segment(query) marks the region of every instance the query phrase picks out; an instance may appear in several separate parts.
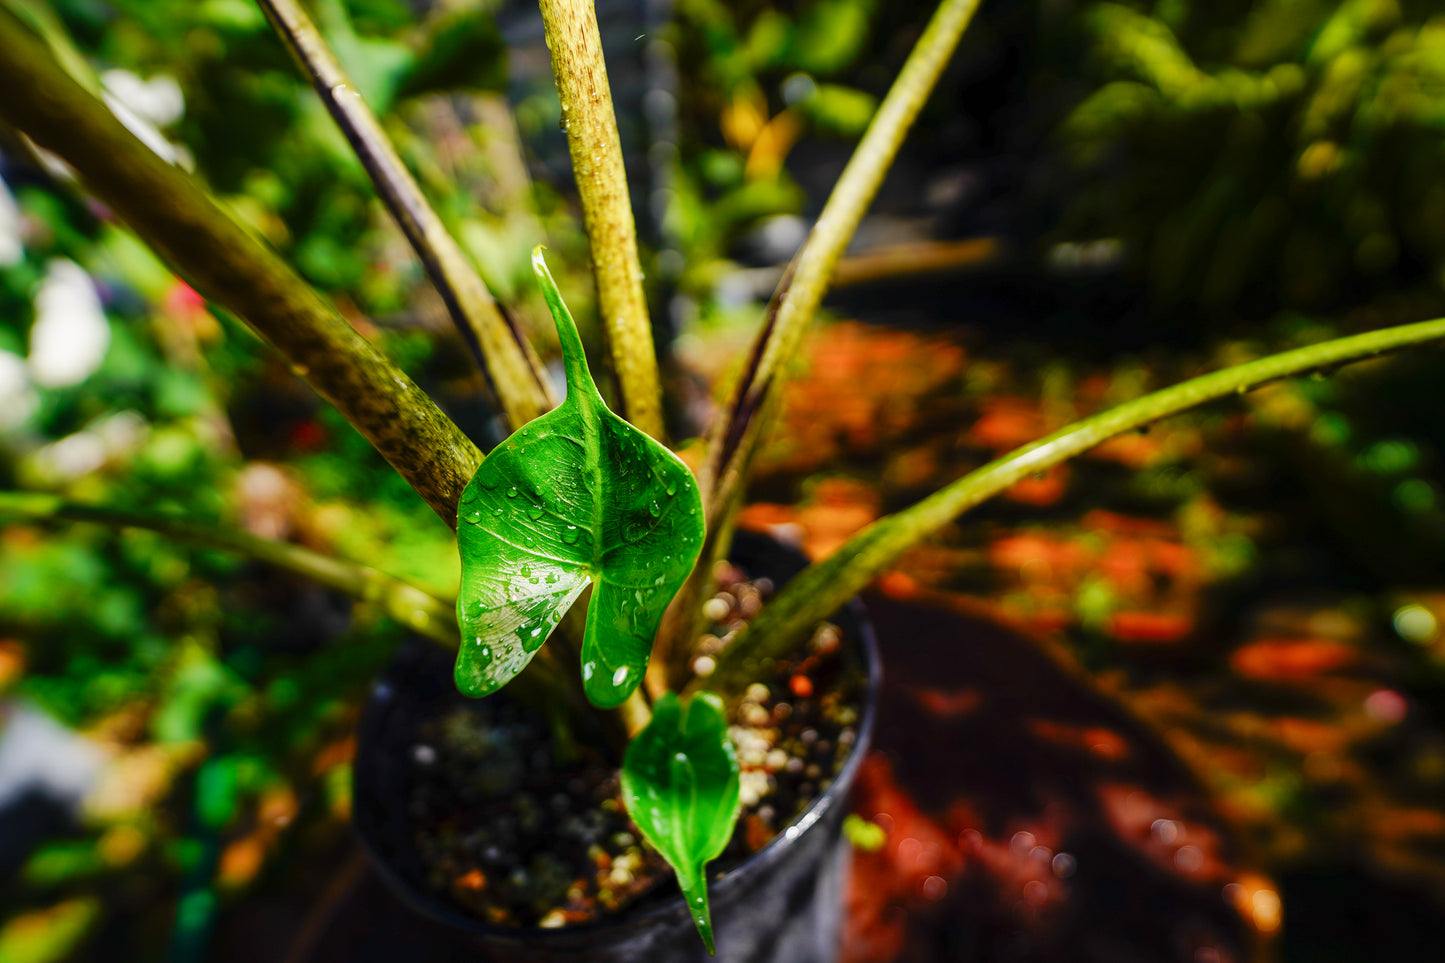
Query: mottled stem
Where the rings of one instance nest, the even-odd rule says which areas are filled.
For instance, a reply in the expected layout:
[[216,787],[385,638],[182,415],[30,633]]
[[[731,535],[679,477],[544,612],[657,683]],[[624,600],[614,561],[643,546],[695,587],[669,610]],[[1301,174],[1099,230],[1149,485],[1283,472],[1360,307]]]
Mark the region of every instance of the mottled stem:
[[296,372],[334,405],[376,448],[449,525],[455,526],[458,498],[482,458],[478,449],[395,364],[357,333],[267,246],[232,218],[187,174],[161,159],[126,130],[103,103],[75,82],[31,31],[0,6],[0,118],[75,168],[87,190],[110,208],[204,297],[238,316],[276,348]]
[[700,605],[713,589],[712,567],[725,554],[732,513],[741,505],[742,487],[757,441],[772,421],[789,360],[795,355],[838,263],[913,122],[934,87],[978,5],[979,0],[944,0],[919,38],[835,186],[810,234],[783,274],[764,313],[764,318],[743,373],[709,435],[707,453],[699,478],[707,514],[708,537],[699,564],[667,615],[660,637],[661,660],[674,684],[683,677],[692,639],[700,627]]
[[874,522],[847,542],[826,560],[814,564],[788,583],[722,655],[707,688],[734,689],[748,681],[751,667],[765,659],[785,656],[820,622],[863,588],[908,549],[961,514],[1025,478],[1048,469],[1114,437],[1210,401],[1251,390],[1276,379],[1320,371],[1445,337],[1445,318],[1332,340],[1277,354],[1191,379],[1084,419],[992,461],[909,508]]
[[663,436],[660,378],[644,293],[634,222],[619,136],[595,12],[592,0],[540,0],[547,46],[550,51],[572,163],[592,256],[600,309],[622,397],[622,414],[634,425],[660,441]]
[[764,315],[764,323],[754,343],[751,359],[709,439],[708,458],[702,473],[711,522],[718,508],[731,503],[731,488],[742,477],[754,446],[744,439],[758,435],[749,428],[771,395],[776,394],[786,373],[785,365],[796,353],[840,259],[920,109],[932,91],[978,5],[978,0],[944,0],[920,37],[834,187],[817,222],[777,286]]
[[294,0],[257,0],[367,171],[377,191],[418,256],[459,331],[482,366],[514,429],[550,409],[556,403],[536,358],[527,343],[506,319],[483,281],[428,202],[378,122],[312,22]]

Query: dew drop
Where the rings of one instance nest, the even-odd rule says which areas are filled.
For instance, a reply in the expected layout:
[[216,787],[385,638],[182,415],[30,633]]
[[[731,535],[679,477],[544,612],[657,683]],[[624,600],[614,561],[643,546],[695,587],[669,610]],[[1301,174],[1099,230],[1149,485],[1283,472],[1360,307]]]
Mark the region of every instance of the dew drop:
[[659,502],[654,498],[649,505],[649,513],[655,518],[659,517],[662,513],[662,508]]
[[468,520],[474,524],[478,523],[482,517],[482,513],[478,510],[475,510],[469,513]]
[[528,507],[527,513],[530,518],[534,520],[541,518],[544,513],[543,505],[535,503]]
[[612,684],[615,688],[621,686],[627,679],[629,672],[628,667],[624,666],[619,668],[613,673],[612,680]]
[[491,473],[478,473],[478,479],[482,487],[488,490],[495,490],[499,484],[499,478]]
[[516,498],[519,493],[517,486],[511,486],[506,493],[507,498]]
[[596,662],[585,662],[582,668],[582,672],[584,680],[590,680],[594,674],[596,669]]
[[669,496],[675,495],[677,491],[677,484],[674,480],[669,480],[665,487],[666,494]]
[[575,544],[579,538],[579,534],[577,526],[568,524],[564,530],[561,537],[564,542],[568,544]]
[[526,564],[520,566],[519,572],[524,577],[530,577],[532,574],[532,568]]

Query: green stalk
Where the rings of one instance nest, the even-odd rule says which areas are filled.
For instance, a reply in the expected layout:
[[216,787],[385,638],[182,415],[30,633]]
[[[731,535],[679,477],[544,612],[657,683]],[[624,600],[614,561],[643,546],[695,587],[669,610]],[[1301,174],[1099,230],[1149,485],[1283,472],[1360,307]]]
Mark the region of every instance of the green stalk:
[[620,389],[623,417],[654,438],[663,439],[660,378],[643,288],[635,230],[620,141],[595,12],[591,0],[540,0],[546,41],[551,56],[572,163],[592,255],[600,309]]
[[742,486],[758,440],[775,417],[780,387],[787,375],[787,363],[796,353],[837,265],[912,124],[936,84],[978,6],[979,0],[943,0],[915,45],[834,188],[808,238],[785,271],[770,300],[744,372],[709,436],[707,454],[699,478],[707,513],[708,538],[697,567],[670,610],[659,637],[659,658],[674,684],[683,678],[692,640],[699,634],[701,601],[711,594],[713,566],[726,552],[732,514],[741,504]]
[[412,246],[462,336],[487,375],[514,429],[556,406],[538,360],[521,334],[508,322],[483,281],[428,202],[378,122],[305,12],[292,0],[257,0],[370,176],[377,191]]
[[[460,643],[454,599],[442,599],[418,587],[376,569],[285,542],[261,538],[242,531],[158,513],[126,511],[68,501],[50,493],[0,492],[0,517],[45,524],[64,522],[92,523],[115,529],[131,528],[152,531],[178,543],[233,554],[263,562],[342,593],[362,603],[376,606],[382,613],[425,638],[454,651]],[[515,682],[520,684],[517,695],[547,709],[550,717],[557,709],[586,725],[595,724],[576,686],[568,684],[563,668],[544,650]]]
[[786,362],[794,357],[840,259],[918,113],[937,82],[978,5],[978,0],[944,0],[920,37],[832,191],[816,224],[780,281],[766,309],[762,327],[752,349],[752,362],[734,389],[725,417],[713,427],[704,474],[705,482],[718,489],[709,495],[709,522],[717,508],[731,502],[730,488],[744,476],[754,445],[743,442],[756,415],[763,410],[766,399],[776,394],[786,373]]
[[244,556],[279,568],[378,607],[385,614],[427,638],[454,649],[459,643],[453,602],[441,599],[415,586],[377,570],[285,542],[257,537],[245,532],[158,513],[133,512],[71,502],[54,495],[38,493],[0,492],[0,516],[38,522],[89,522],[113,528],[131,528],[149,530],[182,544]]
[[764,659],[787,656],[817,624],[855,595],[910,547],[963,513],[1021,480],[1063,462],[1115,436],[1144,427],[1157,420],[1213,400],[1248,391],[1273,380],[1319,371],[1445,337],[1445,319],[1436,319],[1333,340],[1277,354],[1191,379],[1084,419],[992,461],[909,508],[881,519],[864,529],[824,561],[814,564],[788,583],[719,659],[717,669],[706,683],[709,688],[733,689],[750,677],[745,673]]
[[0,7],[0,117],[75,168],[88,191],[108,206],[203,296],[240,317],[278,350],[294,369],[343,414],[399,472],[448,525],[455,526],[457,501],[482,457],[476,447],[393,362],[360,336],[267,246],[226,213],[191,177],[158,157],[125,129],[103,103],[72,80],[39,39],[9,12]]

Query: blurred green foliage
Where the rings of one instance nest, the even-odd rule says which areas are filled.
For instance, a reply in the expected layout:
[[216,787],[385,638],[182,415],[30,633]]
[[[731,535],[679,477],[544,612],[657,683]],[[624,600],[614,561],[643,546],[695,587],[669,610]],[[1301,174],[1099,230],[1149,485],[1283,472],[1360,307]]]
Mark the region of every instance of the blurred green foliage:
[[1080,180],[1061,229],[1070,235],[1126,238],[1159,308],[1229,312],[1264,318],[1281,308],[1336,309],[1417,292],[1437,309],[1445,282],[1445,190],[1438,173],[1445,162],[1445,33],[1436,4],[1394,0],[1272,0],[1214,3],[1163,0],[1157,3],[1092,3],[1069,25],[1083,43],[1082,97],[1058,130]]
[[[265,799],[313,799],[308,819],[334,822],[349,805],[344,755],[318,769],[317,754],[349,734],[359,696],[402,634],[397,627],[339,597],[226,555],[177,546],[149,532],[4,524],[0,526],[0,646],[23,650],[24,673],[0,680],[73,727],[95,730],[147,791],[97,788],[79,837],[49,841],[33,854],[0,909],[0,959],[69,959],[115,910],[136,912],[137,958],[159,958],[178,882],[185,890],[172,949],[178,960],[202,947],[221,892],[248,883],[222,856],[255,828]],[[0,168],[16,216],[7,229],[24,245],[0,264],[0,387],[11,390],[0,410],[0,486],[51,491],[121,509],[177,512],[326,548],[448,592],[458,579],[454,537],[353,429],[314,396],[243,326],[209,308],[126,230],[7,140]],[[487,432],[485,387],[463,360],[414,259],[376,202],[368,179],[250,0],[188,2],[57,0],[26,6],[59,27],[81,79],[146,116],[146,97],[181,101],[151,120],[155,133],[239,215],[339,304],[479,435]],[[526,170],[516,142],[481,127],[470,105],[505,85],[506,53],[487,4],[460,3],[420,19],[404,0],[323,0],[314,11],[359,88],[383,111],[400,147],[455,230],[482,253],[516,245],[515,277],[530,277],[525,253],[550,231],[561,249],[577,250],[579,233],[563,200],[524,181],[507,194],[494,187],[498,163]],[[44,376],[38,340],[50,291],[64,302],[51,321],[85,315],[97,363],[68,383]],[[171,897],[134,892],[104,905],[87,897],[120,871],[148,873]],[[490,280],[503,290],[513,283],[493,259]]]
[[673,173],[674,198],[666,214],[666,229],[684,257],[683,289],[704,297],[727,263],[742,235],[768,216],[803,213],[810,198],[785,164],[798,138],[810,134],[846,142],[860,138],[884,90],[862,88],[852,70],[882,46],[872,29],[879,21],[874,0],[805,0],[795,5],[732,5],[710,0],[680,0],[672,39],[678,62],[689,66],[679,75],[680,120],[679,163]]
[[[1437,7],[1417,0],[1161,0],[1029,8],[1053,30],[1018,89],[1046,91],[1030,121],[1048,125],[1062,216],[1050,235],[1062,240],[1121,239],[1161,318],[1174,311],[1267,318],[1283,309],[1409,311],[1401,302],[1439,304],[1445,266],[1445,34]],[[225,865],[214,851],[255,832],[261,801],[284,790],[304,799],[317,820],[345,815],[347,767],[315,762],[347,734],[358,695],[401,633],[363,609],[226,556],[176,546],[151,533],[0,525],[0,645],[19,644],[27,661],[17,689],[72,726],[111,731],[118,752],[165,759],[159,798],[92,816],[79,838],[50,841],[32,856],[0,924],[0,960],[63,960],[107,911],[84,888],[107,873],[144,867],[171,901],[186,874],[186,925],[206,930]],[[121,508],[178,511],[324,547],[445,592],[457,584],[454,538],[361,437],[287,372],[241,324],[211,312],[131,235],[10,141],[0,171],[14,199],[24,249],[0,269],[0,371],[30,371],[0,398],[0,487],[41,489]],[[364,173],[250,0],[0,0],[49,19],[71,67],[115,95],[141,88],[162,99],[172,81],[183,109],[155,122],[157,133],[237,213],[417,377],[476,438],[489,432],[485,387],[464,362],[409,250],[382,213]],[[748,233],[771,216],[814,213],[819,187],[789,165],[800,142],[843,153],[865,128],[905,47],[884,28],[900,15],[873,0],[796,0],[775,4],[679,0],[668,36],[678,65],[679,127],[663,233],[682,258],[677,281],[705,307]],[[561,265],[584,265],[587,253],[568,196],[527,176],[531,138],[557,124],[555,97],[527,94],[508,123],[497,122],[509,62],[488,1],[319,0],[310,6],[344,64],[497,297],[515,309],[545,350],[550,336],[527,256],[544,239]],[[1439,569],[1445,514],[1433,483],[1445,426],[1419,404],[1436,377],[1427,363],[1388,379],[1302,387],[1312,418],[1302,478],[1331,480],[1341,532],[1378,534],[1381,581]],[[39,384],[30,363],[39,292],[66,261],[89,274],[109,339],[94,370],[74,384]],[[1199,477],[1165,468],[1135,472],[1130,493],[1146,503],[1196,497]],[[1248,538],[1211,536],[1212,570],[1245,571],[1254,560]],[[591,284],[581,271],[558,279],[584,333],[595,330]],[[1100,621],[1113,603],[1101,582],[1080,594],[1084,621]],[[149,928],[164,931],[172,920],[136,898]],[[282,481],[277,498],[252,489],[256,478]]]

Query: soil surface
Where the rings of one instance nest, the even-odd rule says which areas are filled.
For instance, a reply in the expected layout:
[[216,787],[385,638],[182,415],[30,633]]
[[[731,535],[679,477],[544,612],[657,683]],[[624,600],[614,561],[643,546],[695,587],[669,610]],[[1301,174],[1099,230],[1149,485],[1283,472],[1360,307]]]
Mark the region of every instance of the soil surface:
[[[617,771],[600,753],[581,745],[561,749],[547,723],[504,698],[471,701],[458,698],[440,706],[415,732],[406,798],[416,846],[430,887],[471,915],[502,926],[558,927],[621,911],[647,898],[666,899],[675,893],[666,861],[641,839],[622,802]],[[761,849],[827,789],[854,744],[864,678],[843,652],[838,628],[825,623],[797,660],[780,664],[774,682],[753,684],[729,710],[731,736],[742,770],[742,812],[729,847],[710,868],[718,876]],[[703,606],[711,624],[699,650],[714,655],[727,645],[772,591],[769,579],[749,580],[742,571],[727,565],[717,594]],[[711,655],[703,654],[696,663],[706,672]]]

